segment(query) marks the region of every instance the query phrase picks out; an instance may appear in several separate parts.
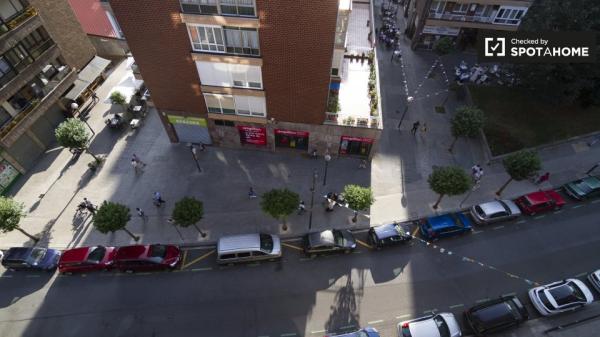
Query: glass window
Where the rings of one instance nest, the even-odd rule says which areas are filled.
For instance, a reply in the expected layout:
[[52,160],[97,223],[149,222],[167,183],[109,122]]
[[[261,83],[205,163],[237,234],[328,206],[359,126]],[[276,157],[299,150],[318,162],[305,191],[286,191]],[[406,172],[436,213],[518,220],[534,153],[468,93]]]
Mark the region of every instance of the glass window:
[[4,124],[12,119],[12,117],[4,108],[0,106],[0,126],[4,125]]
[[182,11],[186,13],[201,14],[218,14],[218,7],[217,0],[180,0]]
[[13,78],[15,77],[17,73],[16,72],[7,61],[4,57],[0,57],[0,86],[2,86],[7,83]]
[[12,67],[19,71],[23,70],[26,66],[33,62],[33,60],[26,51],[21,44],[20,44],[15,47],[11,49],[4,54],[5,59],[12,65]]
[[0,17],[6,21],[7,21],[14,16],[23,10],[24,8],[20,1],[16,0],[3,0],[5,1],[0,1]]
[[433,319],[437,326],[441,337],[450,337],[450,332],[447,324],[444,319],[440,315],[436,315]]
[[494,18],[494,23],[504,24],[517,25],[520,23],[520,20],[525,13],[525,9],[509,8],[503,8],[498,11],[495,20]]
[[94,248],[93,248],[91,252],[89,254],[87,260],[90,262],[98,263],[99,262],[104,258],[106,252],[106,248],[102,246],[98,246]]
[[250,108],[247,96],[235,96],[235,104],[237,112],[237,114],[244,115],[250,115]]
[[223,95],[220,97],[221,107],[222,105],[223,114],[235,114],[235,105],[233,96]]
[[220,27],[204,26],[189,26],[188,29],[192,43],[192,49],[198,51],[221,52],[225,52],[225,47],[223,41],[223,31]]
[[259,55],[259,51],[258,32],[254,29],[250,29],[234,27],[224,27],[225,34],[225,38],[226,50],[228,53],[248,55]]
[[220,0],[220,6],[222,15],[229,15],[250,16],[255,16],[254,4],[254,0]]
[[215,95],[209,94],[204,94],[205,101],[207,106],[208,112],[215,113],[222,113],[220,105],[219,100]]
[[268,252],[270,252],[273,250],[274,244],[272,236],[267,234],[260,234],[260,244],[261,250]]

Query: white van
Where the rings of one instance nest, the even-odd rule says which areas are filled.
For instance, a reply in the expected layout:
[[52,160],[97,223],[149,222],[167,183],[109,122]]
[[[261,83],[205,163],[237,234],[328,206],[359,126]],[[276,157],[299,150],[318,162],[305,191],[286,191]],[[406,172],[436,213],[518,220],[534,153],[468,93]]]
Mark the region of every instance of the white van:
[[221,237],[218,242],[217,249],[217,262],[220,264],[225,264],[241,262],[264,260],[273,260],[281,257],[281,245],[279,236],[268,234],[257,233],[251,234],[237,235]]

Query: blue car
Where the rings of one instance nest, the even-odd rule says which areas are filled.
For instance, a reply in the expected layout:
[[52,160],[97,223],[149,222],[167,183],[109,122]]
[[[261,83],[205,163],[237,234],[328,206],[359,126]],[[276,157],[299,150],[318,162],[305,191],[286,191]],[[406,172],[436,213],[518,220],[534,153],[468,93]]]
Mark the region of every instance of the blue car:
[[452,213],[433,217],[422,220],[419,227],[422,235],[426,240],[431,240],[458,235],[472,230],[472,224],[470,219],[463,213]]
[[364,328],[354,332],[342,334],[340,335],[330,335],[324,337],[380,337],[379,333],[378,332],[375,328],[370,327],[366,327]]
[[61,255],[60,251],[53,249],[37,247],[13,247],[8,250],[5,255],[2,264],[5,268],[13,270],[30,270],[53,271],[56,269]]

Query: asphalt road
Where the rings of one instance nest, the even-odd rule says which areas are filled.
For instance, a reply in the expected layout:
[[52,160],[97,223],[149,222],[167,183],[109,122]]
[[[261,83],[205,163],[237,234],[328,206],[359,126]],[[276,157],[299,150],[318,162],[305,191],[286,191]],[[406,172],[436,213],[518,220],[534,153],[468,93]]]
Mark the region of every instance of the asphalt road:
[[[396,336],[395,328],[398,321],[420,316],[431,310],[453,312],[458,315],[466,308],[482,300],[516,292],[527,304],[526,290],[536,283],[542,284],[569,276],[585,277],[584,273],[600,268],[600,237],[599,224],[600,200],[568,205],[561,211],[537,217],[524,217],[516,221],[476,229],[474,233],[429,244],[414,239],[409,245],[374,251],[362,245],[354,254],[308,259],[296,247],[299,242],[288,242],[284,248],[284,257],[281,261],[218,268],[211,250],[192,250],[187,252],[183,270],[174,272],[133,274],[103,273],[69,276],[4,271],[0,280],[0,336],[155,336],[260,337],[323,336],[326,332],[338,332],[369,324],[377,328],[387,337]],[[530,304],[530,313],[536,316]]]

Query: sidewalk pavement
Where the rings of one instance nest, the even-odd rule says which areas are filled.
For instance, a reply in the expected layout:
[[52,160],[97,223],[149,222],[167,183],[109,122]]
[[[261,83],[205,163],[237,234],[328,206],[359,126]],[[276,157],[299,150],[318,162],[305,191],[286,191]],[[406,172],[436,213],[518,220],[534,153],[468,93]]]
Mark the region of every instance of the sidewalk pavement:
[[[400,38],[402,56],[399,61],[390,62],[393,49],[382,44],[377,47],[380,76],[384,128],[377,154],[373,157],[372,181],[376,202],[371,209],[371,225],[397,220],[412,219],[461,209],[476,203],[496,198],[495,192],[509,179],[500,160],[489,164],[485,149],[479,139],[459,139],[452,154],[448,150],[453,140],[450,129],[450,120],[456,107],[469,103],[465,101],[458,101],[454,92],[448,91],[448,83],[453,80],[453,68],[463,59],[473,64],[474,55],[466,53],[455,53],[441,58],[443,67],[432,67],[438,59],[438,55],[428,51],[412,51],[408,38]],[[502,198],[512,198],[540,189],[557,188],[569,181],[584,176],[586,171],[600,160],[600,146],[591,147],[586,144],[589,139],[583,138],[547,147],[538,151],[543,163],[542,172],[550,172],[550,180],[541,186],[537,186],[528,181],[512,181],[502,194]],[[483,165],[484,173],[480,187],[472,193],[453,197],[445,196],[436,212],[432,207],[438,197],[429,187],[427,179],[434,166],[445,166],[454,165],[462,167],[468,172],[474,164]],[[427,132],[420,130],[414,136],[410,131],[415,121],[427,124]],[[414,98],[399,129],[398,125],[407,105],[406,93]],[[375,1],[376,25],[380,26],[380,10],[382,1]],[[400,9],[398,17],[400,31],[404,31],[405,23]],[[437,113],[434,108],[443,104],[447,96],[444,113]],[[443,70],[448,73],[444,77]],[[430,72],[434,76],[427,77]],[[599,168],[595,174],[600,174]]]
[[[312,177],[313,169],[318,171],[315,195],[312,229],[339,228],[359,229],[394,221],[402,221],[449,211],[494,198],[494,192],[509,178],[499,162],[486,165],[487,159],[481,143],[476,140],[459,140],[453,153],[446,151],[452,141],[449,124],[453,109],[460,104],[452,94],[448,97],[445,114],[434,112],[434,107],[444,101],[447,85],[442,73],[435,69],[432,79],[425,77],[438,57],[430,52],[412,51],[406,39],[402,44],[403,53],[400,62],[390,63],[391,50],[378,48],[384,128],[377,154],[366,170],[358,168],[360,161],[354,158],[335,157],[328,165],[327,186],[323,185],[324,161],[295,153],[274,153],[210,147],[199,154],[202,173],[198,171],[187,145],[169,143],[155,111],[151,110],[140,129],[116,131],[105,127],[104,120],[111,112],[123,111],[121,107],[111,106],[108,97],[114,88],[128,88],[134,84],[130,59],[118,65],[97,92],[101,100],[92,110],[89,123],[97,133],[90,144],[92,152],[106,156],[105,165],[94,175],[86,165],[93,160],[87,153],[76,159],[65,149],[58,147],[49,149],[36,166],[11,189],[15,199],[24,203],[28,214],[20,223],[26,231],[43,236],[39,244],[59,248],[96,244],[121,245],[133,243],[132,239],[123,231],[107,235],[94,231],[90,218],[75,217],[76,206],[85,197],[98,204],[105,200],[120,202],[130,206],[132,218],[127,228],[147,243],[202,244],[213,243],[222,235],[262,231],[280,234],[284,237],[300,236],[308,231]],[[600,146],[588,147],[583,139],[545,148],[539,151],[543,161],[543,170],[551,173],[550,180],[543,187],[552,188],[583,175],[600,157]],[[480,188],[467,196],[445,197],[436,213],[431,208],[437,197],[428,187],[427,178],[433,166],[458,165],[468,170],[475,163],[483,164],[485,172]],[[247,194],[251,186],[259,195],[273,188],[288,188],[297,192],[306,203],[307,213],[289,216],[287,232],[281,230],[281,223],[264,214],[259,207],[260,198],[250,199]],[[373,187],[376,200],[369,213],[360,215],[357,223],[352,223],[352,210],[339,208],[327,214],[322,203],[327,192],[338,192],[350,183]],[[205,239],[193,228],[177,228],[168,222],[174,203],[183,196],[194,196],[204,202],[205,216],[198,226],[209,235]],[[33,244],[18,231],[0,235],[0,248]],[[514,197],[539,188],[529,182],[512,182],[504,192],[504,197]],[[136,174],[130,163],[133,153],[148,165],[143,172]],[[415,97],[401,126],[397,129],[405,106],[406,92]],[[152,195],[159,190],[167,203],[160,209],[152,205]],[[411,135],[410,130],[415,120],[427,123],[427,131]],[[451,69],[455,63],[466,55],[450,55],[443,59],[446,69]],[[136,215],[135,207],[142,208],[148,217],[145,221]]]

